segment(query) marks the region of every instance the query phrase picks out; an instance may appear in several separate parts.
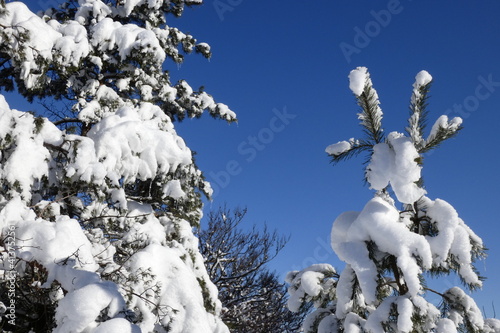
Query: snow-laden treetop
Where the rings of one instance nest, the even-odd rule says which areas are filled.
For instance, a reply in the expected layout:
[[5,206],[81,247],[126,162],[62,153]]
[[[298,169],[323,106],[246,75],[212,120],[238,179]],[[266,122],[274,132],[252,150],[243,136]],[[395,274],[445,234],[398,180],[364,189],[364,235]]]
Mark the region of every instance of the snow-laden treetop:
[[[475,260],[486,257],[482,240],[466,225],[452,206],[442,199],[429,199],[422,178],[423,154],[457,133],[461,128],[462,120],[458,117],[450,120],[445,116],[439,117],[428,133],[425,127],[427,115],[427,98],[432,78],[426,71],[419,72],[416,77],[410,102],[410,117],[406,133],[392,132],[385,134],[382,128],[383,115],[378,97],[366,68],[360,67],[349,73],[350,87],[362,109],[358,114],[365,137],[358,139],[353,138],[328,146],[326,151],[335,163],[364,152],[369,155],[365,176],[370,189],[375,190],[374,196],[359,212],[351,211],[343,213],[334,221],[331,231],[331,246],[340,259],[346,263],[346,269],[341,274],[328,264],[314,265],[299,272],[290,272],[287,277],[290,288],[289,308],[296,312],[304,303],[313,302],[315,309],[304,322],[304,332],[369,332],[374,333],[397,332],[447,333],[462,332],[500,332],[500,321],[492,319],[485,320],[473,299],[457,286],[441,293],[427,287],[425,280],[429,275],[456,274],[470,291],[481,287],[483,280],[474,266]],[[424,297],[430,293],[442,297],[441,309]]]
[[428,89],[432,81],[432,76],[425,71],[419,72],[415,79],[411,101],[412,112],[409,119],[409,125],[406,137],[403,133],[391,132],[386,136],[383,131],[382,126],[383,113],[381,109],[377,92],[373,87],[367,68],[359,67],[349,73],[350,87],[362,109],[358,116],[367,138],[357,140],[341,141],[326,148],[326,152],[330,155],[335,162],[367,150],[372,151],[370,163],[366,169],[366,178],[371,188],[379,191],[386,188],[390,185],[399,201],[406,204],[410,204],[416,201],[425,194],[425,190],[417,184],[421,177],[421,154],[435,147],[441,142],[454,135],[461,128],[462,118],[456,117],[450,120],[444,115],[438,118],[427,137],[424,140],[425,122],[426,112],[424,108],[426,101]]

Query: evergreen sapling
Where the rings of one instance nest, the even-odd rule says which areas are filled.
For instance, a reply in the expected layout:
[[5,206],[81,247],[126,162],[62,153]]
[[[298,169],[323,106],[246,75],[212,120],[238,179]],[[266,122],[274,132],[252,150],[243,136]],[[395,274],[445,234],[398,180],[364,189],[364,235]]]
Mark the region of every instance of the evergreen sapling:
[[[426,277],[456,274],[468,290],[480,288],[484,280],[474,266],[475,261],[485,257],[485,249],[481,240],[464,222],[453,207],[444,200],[429,198],[423,184],[421,173],[424,154],[458,133],[462,122],[460,118],[438,117],[426,138],[427,100],[432,78],[425,70],[417,74],[410,103],[410,117],[405,134],[396,132],[385,134],[382,128],[382,113],[378,97],[366,68],[358,67],[349,74],[350,86],[361,109],[358,115],[365,135],[364,139],[352,139],[327,146],[326,151],[334,163],[350,158],[362,152],[369,154],[365,177],[371,189],[375,190],[374,196],[360,212],[345,212],[334,221],[331,233],[331,245],[338,257],[347,264],[341,274],[328,264],[315,264],[301,271],[293,271],[287,275],[290,297],[288,306],[294,312],[311,303],[315,308],[304,321],[303,331],[316,333],[359,332],[383,333],[392,332],[451,333],[455,332],[482,333],[500,332],[500,320],[484,319],[474,300],[459,287],[454,287],[444,292],[435,291],[426,285]],[[433,304],[425,298],[429,293],[441,297],[441,305]]]

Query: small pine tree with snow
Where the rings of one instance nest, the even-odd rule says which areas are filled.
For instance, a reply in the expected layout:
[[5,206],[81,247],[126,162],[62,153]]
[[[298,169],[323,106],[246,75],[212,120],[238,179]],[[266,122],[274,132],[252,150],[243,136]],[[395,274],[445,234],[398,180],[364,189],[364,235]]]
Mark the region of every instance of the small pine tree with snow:
[[[424,70],[416,76],[410,104],[410,116],[406,134],[393,132],[386,135],[382,128],[382,113],[378,97],[366,68],[360,67],[350,72],[350,86],[362,110],[358,115],[365,135],[364,139],[351,139],[328,146],[326,151],[335,163],[365,152],[369,154],[365,177],[371,189],[375,190],[374,196],[360,212],[345,212],[334,221],[331,233],[331,246],[340,258],[347,265],[340,274],[329,264],[317,264],[300,271],[290,272],[287,277],[290,295],[289,308],[294,311],[312,302],[316,309],[306,318],[303,328],[305,332],[331,333],[344,332],[368,332],[372,333],[395,332],[447,333],[460,332],[500,332],[500,320],[484,319],[474,300],[458,286],[441,293],[426,286],[426,277],[456,274],[468,290],[480,289],[483,280],[474,266],[475,261],[485,257],[485,249],[481,240],[464,222],[453,207],[444,200],[427,198],[421,175],[423,154],[455,135],[461,128],[462,119],[440,116],[426,137],[427,99],[432,77]],[[438,295],[442,300],[438,306],[424,298],[429,294]]]
[[[185,6],[201,4],[201,0],[150,1],[136,0],[113,1],[82,0],[65,2],[36,16],[21,2],[0,3],[0,89],[9,91],[15,89],[29,101],[40,100],[46,108],[45,112],[31,113],[11,109],[4,97],[0,95],[0,267],[0,330],[23,332],[229,332],[219,317],[221,307],[216,288],[209,279],[192,227],[197,227],[202,214],[201,195],[210,196],[211,188],[194,162],[192,152],[174,129],[174,123],[186,117],[198,117],[206,110],[213,116],[230,122],[236,120],[233,112],[203,91],[196,91],[184,80],[172,84],[165,66],[182,62],[184,54],[194,51],[210,58],[209,46],[167,24],[167,17],[180,16]],[[15,301],[15,310],[8,309]]]

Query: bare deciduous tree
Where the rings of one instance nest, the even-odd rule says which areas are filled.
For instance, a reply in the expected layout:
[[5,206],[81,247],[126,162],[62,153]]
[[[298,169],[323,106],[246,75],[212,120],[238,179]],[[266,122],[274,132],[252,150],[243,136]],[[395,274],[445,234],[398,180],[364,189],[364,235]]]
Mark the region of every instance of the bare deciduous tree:
[[241,224],[248,210],[237,208],[233,210],[222,207],[208,215],[206,228],[199,230],[200,250],[204,258],[207,270],[211,279],[219,289],[219,297],[223,306],[221,317],[231,330],[236,333],[251,332],[298,332],[307,309],[300,313],[293,313],[287,309],[286,304],[288,299],[285,285],[276,273],[269,270],[266,264],[276,257],[288,241],[287,237],[280,235],[275,231],[270,232],[265,225],[262,230],[258,230],[256,226],[246,230]]

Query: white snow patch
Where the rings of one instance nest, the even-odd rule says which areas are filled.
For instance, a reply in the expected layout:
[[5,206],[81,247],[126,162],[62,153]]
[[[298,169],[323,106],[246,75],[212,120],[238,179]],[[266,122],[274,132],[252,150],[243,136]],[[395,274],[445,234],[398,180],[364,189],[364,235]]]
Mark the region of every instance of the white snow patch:
[[417,162],[419,155],[410,138],[408,138],[396,132],[391,132],[388,136],[388,143],[380,143],[374,146],[374,151],[370,163],[367,168],[366,176],[371,188],[378,191],[383,189],[390,184],[397,198],[400,202],[409,204],[415,202],[427,192],[415,184],[421,178],[421,168]]
[[453,321],[447,318],[440,318],[437,323],[436,329],[436,333],[457,333],[457,330],[455,325]]
[[355,272],[367,302],[372,303],[376,301],[377,272],[375,263],[370,259],[366,245],[368,241],[373,241],[379,250],[393,255],[398,258],[397,263],[402,272],[411,295],[417,295],[420,290],[420,283],[419,276],[421,270],[415,258],[420,257],[424,268],[430,268],[432,263],[432,253],[429,245],[424,237],[410,231],[404,224],[399,221],[399,213],[397,209],[378,196],[368,202],[361,213],[349,212],[341,214],[333,224],[331,235],[332,247],[341,260],[349,264]]
[[123,318],[113,318],[101,324],[92,331],[92,333],[142,333],[138,326]]
[[97,326],[96,320],[104,309],[105,314],[112,318],[118,314],[123,308],[125,304],[115,284],[107,281],[102,283],[91,284],[67,294],[64,298],[59,301],[55,317],[56,321],[58,325],[53,333],[80,332]]
[[399,297],[397,300],[397,310],[399,314],[397,324],[398,330],[401,332],[410,332],[413,327],[412,317],[413,311],[413,305],[409,298],[403,297]]
[[365,85],[366,85],[369,77],[368,72],[366,67],[357,67],[357,68],[351,71],[349,75],[349,78],[350,82],[349,87],[353,93],[357,96],[359,96],[363,93]]
[[417,74],[415,78],[415,82],[413,86],[415,88],[425,85],[431,82],[432,81],[432,77],[427,71],[423,70]]
[[[204,332],[229,332],[226,328],[212,315],[205,310],[203,297],[199,283],[180,258],[183,254],[180,249],[164,247],[156,244],[152,244],[133,255],[128,264],[131,271],[149,269],[154,278],[153,285],[158,286],[160,295],[157,306],[165,310],[161,319],[161,323],[170,328],[170,332],[177,333]],[[148,332],[153,331],[157,320],[155,316],[146,316],[150,311],[142,311],[145,316],[140,324],[142,330]],[[138,281],[134,288],[135,292],[147,298],[149,286],[142,281]],[[130,307],[149,308],[153,305],[141,298],[135,298]]]
[[307,271],[302,274],[301,280],[302,286],[307,294],[314,297],[318,295],[322,289],[320,283],[321,283],[321,279],[324,275],[320,272],[311,271]]
[[351,142],[345,141],[341,141],[337,143],[330,145],[325,149],[326,153],[330,155],[337,156],[349,150],[352,146]]

